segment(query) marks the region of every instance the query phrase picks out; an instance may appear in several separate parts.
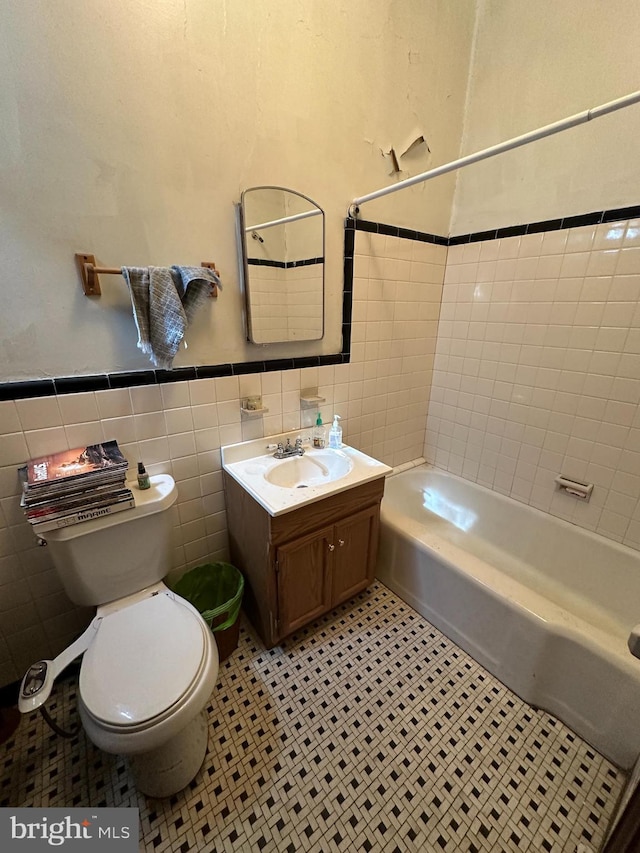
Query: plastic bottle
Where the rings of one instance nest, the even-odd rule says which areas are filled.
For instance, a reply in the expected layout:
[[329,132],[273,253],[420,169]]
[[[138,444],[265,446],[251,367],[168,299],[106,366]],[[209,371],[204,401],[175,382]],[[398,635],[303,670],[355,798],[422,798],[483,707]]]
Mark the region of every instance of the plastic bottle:
[[151,484],[149,476],[142,462],[138,462],[137,473],[138,488],[142,490],[149,489]]
[[313,447],[321,449],[325,447],[326,442],[325,433],[325,429],[322,422],[321,413],[318,412],[316,423],[313,432],[313,439],[312,441]]
[[334,417],[333,423],[329,433],[329,447],[331,448],[338,449],[342,447],[342,429],[338,422],[341,418],[337,413]]

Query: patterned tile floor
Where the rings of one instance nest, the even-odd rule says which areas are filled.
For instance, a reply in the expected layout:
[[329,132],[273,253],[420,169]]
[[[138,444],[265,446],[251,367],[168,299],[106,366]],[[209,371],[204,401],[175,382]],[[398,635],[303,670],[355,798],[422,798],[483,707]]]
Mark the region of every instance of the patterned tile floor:
[[[624,775],[557,720],[526,705],[409,607],[377,582],[371,589],[269,652],[248,628],[243,627],[239,647],[221,669],[220,680],[210,708],[210,749],[203,769],[185,791],[165,801],[147,799],[135,792],[124,760],[98,752],[83,734],[66,741],[52,734],[38,714],[24,720],[13,738],[0,747],[0,806],[138,806],[141,813],[141,848],[150,851],[351,851],[465,851],[596,851],[624,783]],[[60,681],[50,707],[52,716],[67,729],[77,721],[75,680]]]

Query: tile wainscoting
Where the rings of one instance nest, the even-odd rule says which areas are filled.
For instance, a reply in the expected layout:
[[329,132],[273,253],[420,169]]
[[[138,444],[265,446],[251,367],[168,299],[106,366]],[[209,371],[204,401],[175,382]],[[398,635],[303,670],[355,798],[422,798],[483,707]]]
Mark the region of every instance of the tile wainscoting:
[[[377,234],[361,233],[346,229],[344,347],[341,355],[302,360],[303,367],[295,367],[299,361],[214,366],[167,376],[148,371],[131,377],[132,387],[113,387],[126,379],[117,374],[102,378],[97,388],[72,392],[93,378],[56,380],[47,383],[8,383],[0,409],[0,686],[17,680],[34,660],[56,656],[85,626],[90,614],[74,607],[63,592],[46,549],[38,545],[20,510],[17,467],[30,457],[115,437],[133,466],[141,458],[151,473],[172,473],[179,487],[179,502],[173,511],[174,533],[173,569],[177,573],[202,562],[227,558],[227,525],[220,462],[220,446],[313,425],[317,411],[300,408],[300,390],[317,385],[326,402],[320,409],[326,423],[335,411],[343,417],[344,441],[395,466],[422,455],[428,397],[447,247]],[[260,393],[270,414],[256,420],[241,420],[240,399]],[[13,384],[22,399],[6,399]],[[218,370],[227,375],[193,378],[199,376]],[[350,363],[318,364],[350,357]]]
[[[0,539],[0,686],[14,682],[35,659],[55,656],[88,622],[88,613],[72,606],[61,589],[45,547],[39,548],[18,506],[17,466],[28,457],[115,437],[133,464],[142,458],[152,473],[172,473],[181,494],[174,512],[174,572],[227,555],[227,527],[220,463],[220,445],[313,425],[316,411],[300,409],[300,390],[317,385],[327,402],[320,407],[325,423],[335,411],[343,417],[345,441],[395,467],[423,455],[434,464],[639,549],[640,540],[640,208],[631,208],[447,239],[375,223],[347,220],[345,232],[345,294],[343,306],[343,352],[332,356],[93,377],[76,377],[0,385]],[[586,505],[556,493],[552,479],[558,473],[596,483],[592,501]],[[242,421],[240,399],[260,393],[270,413],[260,420]]]

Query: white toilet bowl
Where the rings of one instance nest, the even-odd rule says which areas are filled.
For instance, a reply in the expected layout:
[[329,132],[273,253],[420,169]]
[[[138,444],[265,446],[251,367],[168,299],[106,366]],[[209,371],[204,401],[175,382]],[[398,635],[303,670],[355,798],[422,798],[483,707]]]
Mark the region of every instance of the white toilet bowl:
[[210,630],[196,609],[160,583],[124,599],[100,607],[96,615],[97,631],[83,657],[79,681],[79,711],[86,734],[95,745],[107,752],[133,757],[131,763],[138,789],[151,796],[169,796],[184,787],[197,773],[205,757],[207,744],[206,714],[202,716],[216,683],[218,671],[218,651]]

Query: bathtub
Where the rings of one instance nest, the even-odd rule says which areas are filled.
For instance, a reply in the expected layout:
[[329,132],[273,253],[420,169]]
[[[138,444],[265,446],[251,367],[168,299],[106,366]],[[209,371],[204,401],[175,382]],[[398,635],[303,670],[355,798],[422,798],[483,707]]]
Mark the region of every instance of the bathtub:
[[640,553],[460,478],[422,464],[386,479],[377,577],[525,701],[553,714],[618,766],[630,769],[640,751],[640,662],[627,649],[628,632],[640,621]]

